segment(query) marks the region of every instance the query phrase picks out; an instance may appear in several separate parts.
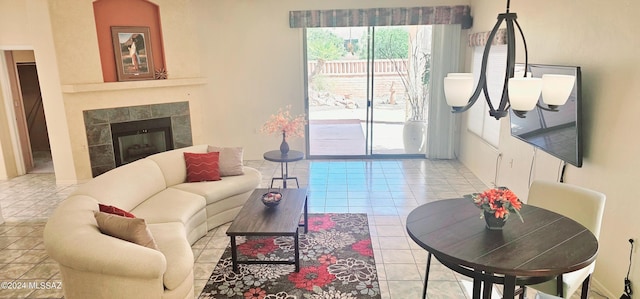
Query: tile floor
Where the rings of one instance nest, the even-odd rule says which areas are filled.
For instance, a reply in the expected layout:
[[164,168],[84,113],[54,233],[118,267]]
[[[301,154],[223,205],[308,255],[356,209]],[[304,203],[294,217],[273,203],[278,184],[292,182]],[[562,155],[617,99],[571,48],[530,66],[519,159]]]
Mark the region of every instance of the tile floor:
[[[305,160],[289,164],[290,175],[298,177],[301,186],[309,188],[309,212],[351,212],[368,214],[376,261],[383,298],[403,299],[420,297],[426,261],[426,252],[415,244],[406,234],[404,223],[408,214],[414,207],[431,201],[460,196],[464,194],[480,191],[487,187],[458,161],[417,159],[411,160]],[[42,240],[42,232],[47,218],[57,204],[75,189],[75,185],[56,185],[53,174],[29,174],[9,180],[0,181],[0,203],[6,224],[0,225],[0,282],[20,283],[25,287],[18,290],[0,289],[0,298],[62,298],[62,293],[59,284],[61,280],[57,265],[47,257]],[[199,295],[211,272],[228,243],[225,233],[228,224],[212,230],[192,246],[196,259],[194,267],[195,275],[195,298]],[[441,265],[434,264],[431,271],[428,298],[469,298],[470,280],[455,273]],[[247,161],[246,165],[258,169],[263,175],[262,187],[268,186],[272,177],[280,174],[279,164],[263,161]],[[592,298],[605,298],[593,292]],[[527,298],[535,298],[531,292]]]

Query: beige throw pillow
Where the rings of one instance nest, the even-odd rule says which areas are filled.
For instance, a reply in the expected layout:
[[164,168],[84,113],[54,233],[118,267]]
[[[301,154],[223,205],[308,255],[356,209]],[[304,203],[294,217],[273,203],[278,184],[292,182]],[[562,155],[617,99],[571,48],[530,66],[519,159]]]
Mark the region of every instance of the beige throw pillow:
[[220,152],[219,160],[220,176],[226,176],[244,175],[243,166],[243,147],[224,147],[208,146],[208,152]]
[[139,245],[158,250],[158,248],[152,235],[146,224],[145,220],[140,218],[129,218],[120,216],[97,211],[95,211],[94,214],[100,231],[104,234],[124,240],[135,243]]

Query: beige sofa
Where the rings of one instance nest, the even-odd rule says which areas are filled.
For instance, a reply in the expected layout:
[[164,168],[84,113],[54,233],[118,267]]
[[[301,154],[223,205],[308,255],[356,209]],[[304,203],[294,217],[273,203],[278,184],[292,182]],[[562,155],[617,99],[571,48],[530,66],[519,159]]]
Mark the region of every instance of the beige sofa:
[[[157,154],[114,169],[95,178],[79,187],[75,192],[62,202],[49,219],[44,230],[44,241],[47,252],[60,266],[64,293],[66,299],[83,298],[193,298],[194,290],[193,262],[194,258],[191,245],[206,234],[209,230],[232,220],[262,179],[260,173],[252,168],[244,167],[244,175],[222,177],[221,181],[186,183],[186,169],[183,152],[207,153],[207,145],[198,145]],[[159,250],[149,248],[100,233],[93,211],[98,210],[98,203],[114,206],[130,212],[145,220]]]

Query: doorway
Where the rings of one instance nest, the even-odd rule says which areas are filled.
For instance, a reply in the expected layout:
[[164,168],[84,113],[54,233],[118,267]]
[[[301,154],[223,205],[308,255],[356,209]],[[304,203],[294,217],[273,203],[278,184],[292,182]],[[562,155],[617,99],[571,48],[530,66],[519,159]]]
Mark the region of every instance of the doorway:
[[33,51],[25,50],[19,51],[5,51],[5,55],[8,68],[9,81],[11,86],[13,104],[15,111],[16,125],[19,137],[21,150],[26,173],[54,173],[46,121],[38,77],[37,68]]
[[[309,121],[308,156],[318,158],[326,157],[339,158],[424,156],[426,145],[426,128],[407,132],[406,125],[409,121],[417,121],[426,125],[426,108],[429,95],[428,90],[431,44],[431,26],[385,26],[381,27],[351,27],[307,28],[305,32],[307,101]],[[406,139],[421,141],[420,147],[407,146]]]

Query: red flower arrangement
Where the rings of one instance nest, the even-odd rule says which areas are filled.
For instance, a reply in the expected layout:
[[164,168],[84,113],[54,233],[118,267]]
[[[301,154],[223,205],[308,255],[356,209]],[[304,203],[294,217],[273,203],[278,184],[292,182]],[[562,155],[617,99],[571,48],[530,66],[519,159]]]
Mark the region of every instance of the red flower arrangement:
[[510,190],[503,187],[488,189],[481,193],[476,193],[469,195],[477,207],[483,210],[481,217],[484,217],[484,212],[492,214],[497,218],[502,218],[506,220],[509,217],[510,213],[515,213],[523,223],[524,221],[519,212],[522,206],[522,203],[516,195]]

